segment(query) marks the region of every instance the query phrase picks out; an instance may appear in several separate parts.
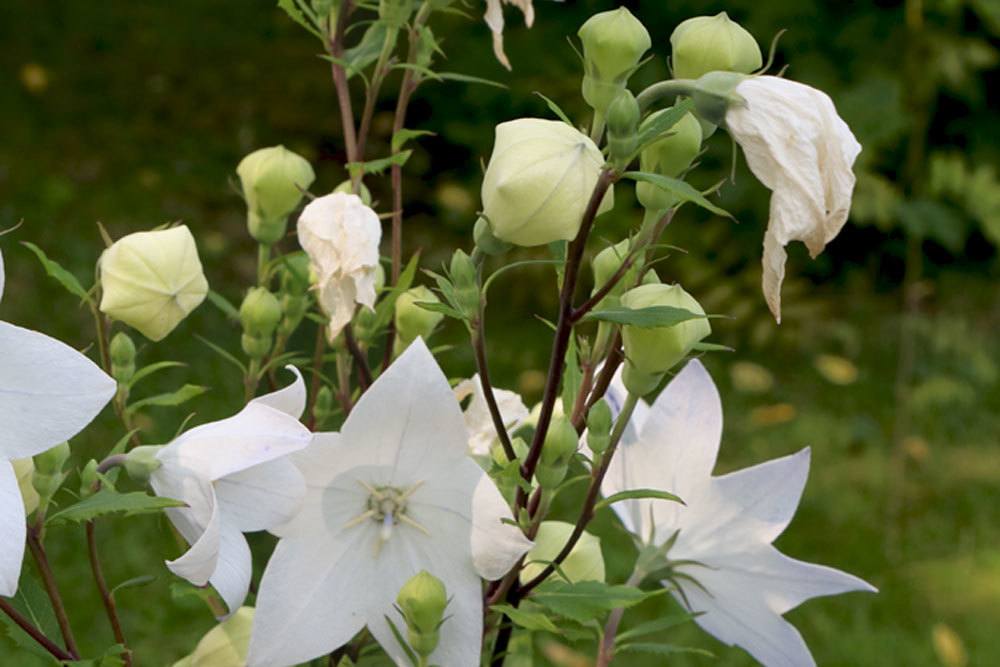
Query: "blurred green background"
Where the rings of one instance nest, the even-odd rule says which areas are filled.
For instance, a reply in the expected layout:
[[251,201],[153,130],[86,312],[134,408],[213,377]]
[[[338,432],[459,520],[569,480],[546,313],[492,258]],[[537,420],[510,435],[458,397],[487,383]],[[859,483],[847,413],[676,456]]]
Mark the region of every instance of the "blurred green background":
[[[682,282],[710,311],[733,316],[716,322],[714,339],[737,350],[705,358],[723,394],[727,418],[719,472],[813,446],[813,471],[797,517],[778,545],[789,555],[846,569],[871,581],[882,593],[815,600],[789,614],[822,665],[1000,665],[1000,300],[996,246],[1000,239],[1000,183],[997,179],[1000,4],[994,0],[912,0],[908,3],[799,0],[708,2],[679,0],[625,4],[648,25],[656,56],[633,79],[635,89],[665,76],[670,31],[683,18],[725,10],[754,33],[763,48],[784,27],[776,61],[793,78],[828,91],[864,146],[852,221],[819,259],[811,262],[801,244],[789,248],[789,278],[784,288],[785,322],[779,327],[768,317],[759,288],[761,244],[769,194],[741,165],[718,199],[740,224],[683,208],[666,239],[683,249],[658,267],[663,279]],[[266,0],[84,2],[9,0],[0,5],[0,229],[25,224],[2,240],[8,280],[2,319],[46,331],[82,348],[91,340],[89,314],[50,281],[20,241],[34,241],[82,279],[89,278],[102,245],[97,220],[115,236],[180,219],[193,229],[212,288],[236,302],[254,278],[255,248],[245,232],[243,203],[231,184],[238,159],[254,148],[281,143],[308,157],[318,170],[317,193],[346,178],[334,95],[318,43]],[[417,92],[407,127],[430,130],[405,168],[406,251],[422,250],[423,266],[435,267],[457,246],[468,248],[479,197],[480,162],[488,157],[495,123],[524,115],[549,116],[540,90],[581,123],[589,120],[579,93],[580,63],[566,40],[592,12],[614,7],[610,3],[538,1],[531,31],[509,7],[506,45],[515,70],[509,74],[494,61],[479,2],[468,5],[472,20],[450,17],[434,24],[448,58],[439,68],[494,79],[508,89],[455,83],[427,84]],[[160,562],[179,553],[162,519],[102,520],[102,548],[111,584],[154,573],[155,582],[119,591],[124,623],[140,665],[164,665],[186,653],[214,621],[199,600],[171,578]],[[537,400],[549,345],[548,329],[533,314],[551,318],[556,297],[545,267],[507,274],[490,299],[491,353],[497,383]],[[234,370],[190,335],[197,332],[238,350],[238,331],[207,303],[160,346],[141,349],[141,362],[178,358],[190,364],[161,376],[159,390],[188,382],[212,387],[197,407],[199,421],[235,412],[243,392]],[[90,656],[112,642],[86,563],[82,527],[53,528],[49,542],[78,637]],[[620,185],[615,210],[599,222],[598,236],[620,239],[641,217],[627,186]],[[728,175],[731,144],[718,132],[693,181],[706,188]],[[78,440],[79,461],[102,454],[122,433],[108,415]],[[751,664],[745,655],[688,627],[672,635],[677,642],[710,649],[722,665]],[[598,519],[613,577],[625,578],[624,535],[605,512]],[[385,87],[369,156],[387,156],[395,75]],[[147,443],[169,439],[189,410],[163,409],[144,424]],[[450,376],[471,375],[471,355],[461,344],[441,357]],[[35,664],[27,654],[1,644],[4,664]],[[375,199],[389,201],[387,182],[371,179]],[[664,602],[635,611],[635,619],[663,612]],[[461,343],[460,331],[448,329],[440,340]],[[711,664],[712,660],[679,658],[670,664]],[[661,664],[625,655],[621,664]]]

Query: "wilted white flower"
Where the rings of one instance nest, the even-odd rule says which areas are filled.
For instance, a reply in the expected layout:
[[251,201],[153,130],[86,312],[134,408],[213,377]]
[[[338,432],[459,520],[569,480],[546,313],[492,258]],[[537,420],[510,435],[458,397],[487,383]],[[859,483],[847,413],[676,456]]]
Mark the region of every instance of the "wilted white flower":
[[[115,394],[117,384],[89,359],[70,347],[48,336],[4,322],[0,322],[0,537],[0,596],[11,597],[16,593],[25,543],[25,507],[12,460],[34,456],[74,436],[94,418]],[[3,259],[0,253],[0,298],[3,294],[5,280]]]
[[[631,423],[635,428],[626,434],[616,452],[601,489],[606,496],[629,489],[654,488],[677,494],[686,504],[650,499],[628,500],[612,505],[627,529],[644,542],[659,545],[677,536],[667,555],[672,561],[696,561],[681,570],[698,581],[698,586],[678,577],[673,595],[691,611],[700,613],[694,621],[725,644],[740,646],[767,667],[801,667],[815,663],[799,632],[780,616],[810,598],[854,591],[875,591],[871,585],[858,578],[831,568],[790,559],[771,545],[790,523],[801,497],[809,467],[810,449],[719,477],[712,477],[722,433],[722,409],[718,391],[701,363],[694,359],[674,378],[652,405],[634,413]],[[619,408],[625,392],[619,381],[609,391],[609,404]]]
[[317,433],[309,448],[293,457],[306,479],[307,495],[300,514],[276,532],[282,537],[266,569],[259,590],[248,664],[255,667],[275,667],[297,664],[328,653],[347,642],[365,626],[396,664],[406,664],[405,654],[390,630],[386,617],[399,624],[402,620],[393,606],[401,587],[422,569],[441,580],[450,598],[437,649],[430,657],[430,665],[479,665],[483,617],[481,578],[496,579],[503,575],[532,545],[515,526],[502,522],[512,514],[491,479],[467,455],[468,440],[461,411],[447,380],[422,340],[418,338],[360,398],[339,433]]
[[133,327],[152,341],[162,340],[205,299],[208,289],[194,238],[187,226],[181,225],[168,229],[134,233],[118,240],[102,254],[99,262],[102,293],[100,310],[110,317]]
[[[471,396],[469,402],[464,411],[464,418],[469,437],[469,451],[473,454],[481,456],[489,456],[491,446],[498,438],[488,407],[479,374],[459,383],[454,390],[455,397],[460,402]],[[494,388],[493,392],[504,424],[508,431],[512,431],[524,422],[529,413],[519,394],[508,390]]]
[[803,241],[814,259],[839,232],[848,218],[855,179],[852,166],[862,148],[849,128],[839,116],[830,98],[823,92],[806,85],[774,76],[745,77],[734,89],[744,103],[730,105],[725,115],[725,127],[742,147],[751,171],[772,193],[769,224],[764,241],[763,270],[763,289],[766,301],[775,317],[780,323],[780,289],[784,276],[787,256],[784,247],[793,240]]
[[377,214],[356,195],[343,193],[333,193],[313,200],[303,210],[298,220],[297,231],[300,244],[309,256],[312,267],[316,275],[319,304],[329,317],[328,336],[332,341],[353,317],[356,303],[373,309],[375,298],[375,287],[381,235],[381,227]]
[[526,26],[530,28],[534,20],[534,12],[532,0],[487,0],[487,9],[484,17],[493,34],[493,47],[495,55],[499,62],[509,70],[511,65],[504,51],[503,38],[504,25],[503,4],[507,3],[519,8],[524,16]]
[[155,453],[160,465],[151,473],[150,482],[157,495],[183,501],[188,507],[167,509],[167,515],[192,548],[177,559],[166,563],[172,572],[196,585],[212,584],[232,612],[239,608],[246,596],[251,576],[251,554],[243,533],[270,529],[291,519],[299,507],[305,494],[304,479],[287,455],[308,446],[312,434],[297,420],[305,408],[305,386],[297,370],[289,367],[296,375],[295,382],[282,390],[254,399],[236,416],[192,428]]

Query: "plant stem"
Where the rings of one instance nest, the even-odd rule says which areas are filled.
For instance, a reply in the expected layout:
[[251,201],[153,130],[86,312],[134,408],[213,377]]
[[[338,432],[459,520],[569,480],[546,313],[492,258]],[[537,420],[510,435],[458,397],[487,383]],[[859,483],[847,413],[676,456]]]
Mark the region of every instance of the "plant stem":
[[341,64],[344,50],[344,36],[349,19],[354,7],[352,0],[345,0],[342,4],[335,28],[329,42],[329,50],[331,57],[331,72],[339,107],[343,135],[348,163],[357,162],[357,140],[355,131],[353,111],[348,82],[345,69]]
[[349,322],[344,329],[344,337],[347,348],[353,358],[361,391],[365,391],[372,383],[372,376],[367,357],[364,351],[359,345],[354,335],[352,326]]
[[[605,626],[602,640],[600,644],[596,667],[607,667],[614,658],[616,636],[625,611],[622,606],[613,610]],[[645,577],[645,573],[637,568],[624,584],[629,587],[637,587]]]
[[509,461],[516,460],[516,454],[514,450],[495,396],[490,377],[485,338],[485,310],[481,306],[478,320],[470,331],[474,353],[484,397],[488,407],[493,424],[500,442]]
[[311,384],[308,399],[308,405],[306,413],[308,417],[307,423],[307,427],[312,430],[315,426],[316,420],[314,412],[316,399],[322,384],[322,377],[321,373],[323,364],[323,355],[326,345],[326,335],[325,337],[326,326],[320,325],[317,329],[314,346]]
[[76,657],[68,653],[48,638],[36,627],[4,598],[0,597],[0,609],[17,625],[55,658],[62,661],[72,660]]
[[655,103],[666,100],[670,100],[682,95],[690,95],[695,89],[695,81],[686,79],[672,79],[658,82],[651,85],[639,93],[636,98],[641,111],[646,111]]
[[258,249],[257,276],[258,285],[262,287],[266,287],[267,278],[266,273],[267,265],[270,260],[270,253],[271,249],[269,245],[259,244]]
[[29,524],[27,528],[27,544],[33,557],[47,593],[49,597],[67,650],[73,659],[79,659],[78,649],[61,595],[40,536],[40,527],[34,524]]
[[94,579],[101,597],[110,624],[116,641],[124,648],[123,657],[125,667],[132,667],[132,653],[127,644],[118,614],[115,600],[112,593],[109,589],[100,562],[95,531],[95,521],[87,521],[86,526],[86,534],[88,546],[88,554]]

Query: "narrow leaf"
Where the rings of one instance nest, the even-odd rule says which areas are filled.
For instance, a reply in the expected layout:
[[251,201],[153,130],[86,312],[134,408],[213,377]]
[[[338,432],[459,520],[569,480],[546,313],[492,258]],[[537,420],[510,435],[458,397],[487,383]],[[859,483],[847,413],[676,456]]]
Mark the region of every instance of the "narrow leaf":
[[143,379],[165,369],[184,366],[185,364],[181,362],[171,361],[163,361],[148,365],[138,370],[128,382],[128,387],[131,388]]
[[538,91],[534,91],[534,94],[538,96],[544,100],[551,111],[564,122],[573,127],[575,127],[570,119],[556,103],[548,97]]
[[453,81],[477,84],[486,85],[507,90],[508,86],[502,83],[479,77],[453,72],[435,72],[435,78],[442,80],[449,80]]
[[209,290],[207,294],[208,301],[226,315],[227,318],[235,321],[239,321],[239,310],[229,300],[219,293],[213,290]]
[[82,300],[92,305],[94,305],[91,297],[75,276],[55,261],[48,258],[45,252],[35,244],[28,242],[22,242],[22,244],[34,253],[42,265],[48,275],[57,281],[68,291]]
[[631,309],[619,306],[590,312],[582,319],[612,322],[616,324],[635,326],[642,328],[667,327],[694,319],[702,318],[706,316],[673,306],[653,306],[637,309]]
[[682,202],[691,202],[721,216],[732,218],[733,216],[725,210],[709,201],[704,195],[690,184],[678,179],[652,173],[631,171],[623,173],[623,177],[630,178],[634,180],[648,182],[663,190],[667,191]]
[[658,499],[685,504],[679,496],[668,492],[654,489],[634,489],[616,493],[598,502],[595,506],[595,511],[613,504],[624,500],[645,499]]
[[47,520],[45,524],[49,525],[67,522],[78,523],[89,521],[108,514],[121,513],[125,516],[154,513],[170,507],[183,507],[185,503],[173,499],[154,496],[141,492],[121,493],[103,488],[95,494],[53,514]]
[[206,392],[209,387],[186,384],[177,390],[157,395],[137,401],[129,405],[126,410],[130,415],[143,408],[155,406],[158,407],[173,407],[178,406]]
[[499,604],[490,608],[494,611],[501,612],[505,614],[517,625],[529,630],[550,632],[556,634],[561,634],[560,629],[544,614],[540,612],[530,611],[519,608],[506,604]]

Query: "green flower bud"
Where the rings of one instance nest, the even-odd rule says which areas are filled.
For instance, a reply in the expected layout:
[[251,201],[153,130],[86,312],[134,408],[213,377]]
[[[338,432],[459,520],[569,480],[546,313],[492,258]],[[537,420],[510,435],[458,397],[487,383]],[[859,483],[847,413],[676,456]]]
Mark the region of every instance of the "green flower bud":
[[603,113],[624,87],[629,77],[636,68],[643,55],[652,46],[648,31],[625,7],[596,14],[586,21],[577,32],[583,47],[585,73],[582,88],[583,97],[592,108]]
[[314,182],[315,176],[311,165],[302,157],[280,145],[257,150],[244,157],[237,167],[248,209],[248,226],[251,236],[261,244],[271,245],[285,236],[288,216],[298,207],[304,192]]
[[[619,269],[629,255],[631,239],[625,239],[620,242],[604,249],[595,256],[592,263],[592,268],[594,276],[594,291],[599,290],[610,280]],[[612,290],[612,295],[620,295],[628,287],[629,279],[622,279]],[[629,272],[634,272],[634,267]]]
[[564,478],[568,470],[568,466],[577,450],[579,442],[578,434],[571,421],[564,415],[558,415],[554,414],[545,437],[538,466],[536,470],[536,477],[540,485],[546,488],[551,488],[558,485]]
[[163,339],[191,312],[205,299],[208,290],[194,238],[187,226],[182,225],[170,229],[134,233],[121,238],[103,253],[99,262],[102,297],[99,309],[105,314],[134,328],[154,342]]
[[640,109],[635,97],[629,90],[623,89],[616,96],[607,111],[606,120],[608,135],[608,143],[611,159],[620,167],[624,167],[638,147],[637,129],[640,117]]
[[438,630],[443,620],[445,610],[448,603],[447,592],[440,579],[423,570],[408,580],[398,594],[396,602],[402,612],[408,628],[408,643],[417,654],[425,657],[430,655],[438,645]]
[[135,363],[136,349],[133,340],[124,332],[118,332],[111,340],[109,349],[111,364],[111,374],[119,384],[127,384],[134,374],[136,369]]
[[370,191],[364,183],[360,181],[357,194],[354,191],[354,186],[352,180],[346,180],[341,183],[332,191],[333,193],[356,194],[362,201],[365,205],[370,207],[372,202],[372,197]]
[[462,313],[466,318],[472,320],[478,317],[480,304],[480,294],[477,270],[470,257],[463,251],[459,249],[454,252],[450,265],[450,277],[455,288],[455,298]]
[[495,256],[506,253],[513,245],[500,240],[493,234],[488,222],[485,218],[479,217],[474,226],[474,242],[477,248],[486,255]]
[[61,473],[66,462],[70,456],[70,448],[68,443],[64,442],[53,447],[33,457],[34,466],[37,473],[44,474],[54,474]]
[[[585,531],[561,565],[554,578],[572,583],[584,581],[596,581],[603,582],[605,578],[605,566],[599,538]],[[525,565],[519,575],[522,583],[526,583],[539,575],[548,563],[554,560],[568,540],[574,529],[574,524],[560,521],[544,521],[540,525],[534,540],[534,545],[525,558]]]
[[695,82],[695,87],[691,97],[694,103],[695,110],[701,119],[716,126],[724,124],[726,113],[730,106],[746,103],[735,91],[736,87],[747,77],[742,74],[720,71],[714,71],[704,75]]
[[587,419],[587,443],[592,452],[599,454],[603,453],[610,444],[610,435],[613,425],[612,413],[610,407],[605,400],[601,399],[590,408]]
[[330,387],[323,385],[316,396],[316,400],[314,408],[314,414],[316,421],[316,426],[318,427],[325,423],[332,415],[333,411],[333,395]]
[[127,453],[124,465],[125,470],[132,479],[140,483],[144,483],[148,481],[150,474],[162,465],[156,455],[162,446],[147,446],[134,447]]
[[[537,246],[560,240],[572,240],[578,234],[583,215],[604,163],[603,155],[591,139],[563,122],[524,118],[497,125],[494,148],[482,184],[483,213],[490,225],[493,234],[500,240],[520,246]],[[599,208],[598,215],[613,208],[613,191],[609,189]]]
[[[659,327],[640,327],[633,325],[622,326],[622,339],[626,360],[622,379],[629,392],[645,396],[655,388],[664,374],[683,359],[692,350],[693,346],[712,332],[707,317],[697,317],[671,326]],[[627,291],[621,298],[621,306],[635,310],[656,306],[668,306],[682,309],[701,315],[705,312],[699,303],[678,285],[648,284]]]
[[670,38],[672,53],[671,63],[674,77],[681,79],[696,79],[709,72],[716,71],[728,71],[748,74],[762,67],[762,53],[754,37],[737,23],[732,21],[724,11],[714,16],[695,17],[678,24]]
[[281,306],[277,298],[268,290],[262,287],[255,287],[248,292],[241,305],[239,313],[243,331],[241,341],[245,354],[254,359],[262,359],[271,351],[273,334],[282,316]]
[[228,618],[214,627],[200,640],[192,653],[178,662],[174,663],[172,667],[233,667],[246,664],[254,614],[254,608],[243,606]]
[[[640,170],[674,178],[678,177],[690,166],[701,150],[702,136],[701,126],[696,117],[688,113],[665,135],[645,147],[640,154]],[[636,195],[641,204],[647,209],[659,211],[673,207],[678,203],[676,198],[665,190],[647,182],[636,182]],[[652,114],[646,121],[647,123],[660,114],[667,113],[665,109]]]
[[81,498],[86,498],[93,494],[100,478],[97,471],[98,467],[98,462],[92,458],[80,471],[80,494]]
[[400,352],[417,337],[427,338],[444,317],[442,313],[430,311],[416,304],[420,302],[427,302],[440,303],[439,299],[431,290],[424,286],[418,286],[409,289],[401,294],[396,301],[394,318]]
[[[506,466],[509,462],[505,451],[498,439],[491,446],[490,455],[494,463],[499,466]],[[522,462],[526,459],[529,449],[528,445],[523,438],[515,437],[511,442],[517,461]]]
[[17,459],[11,461],[25,508],[26,515],[31,515],[39,505],[40,499],[38,492],[34,488],[32,483],[35,469],[33,461],[29,456],[29,458]]
[[303,294],[307,292],[310,286],[310,261],[308,255],[304,252],[297,252],[284,256],[280,271],[280,289],[282,293],[295,294]]

